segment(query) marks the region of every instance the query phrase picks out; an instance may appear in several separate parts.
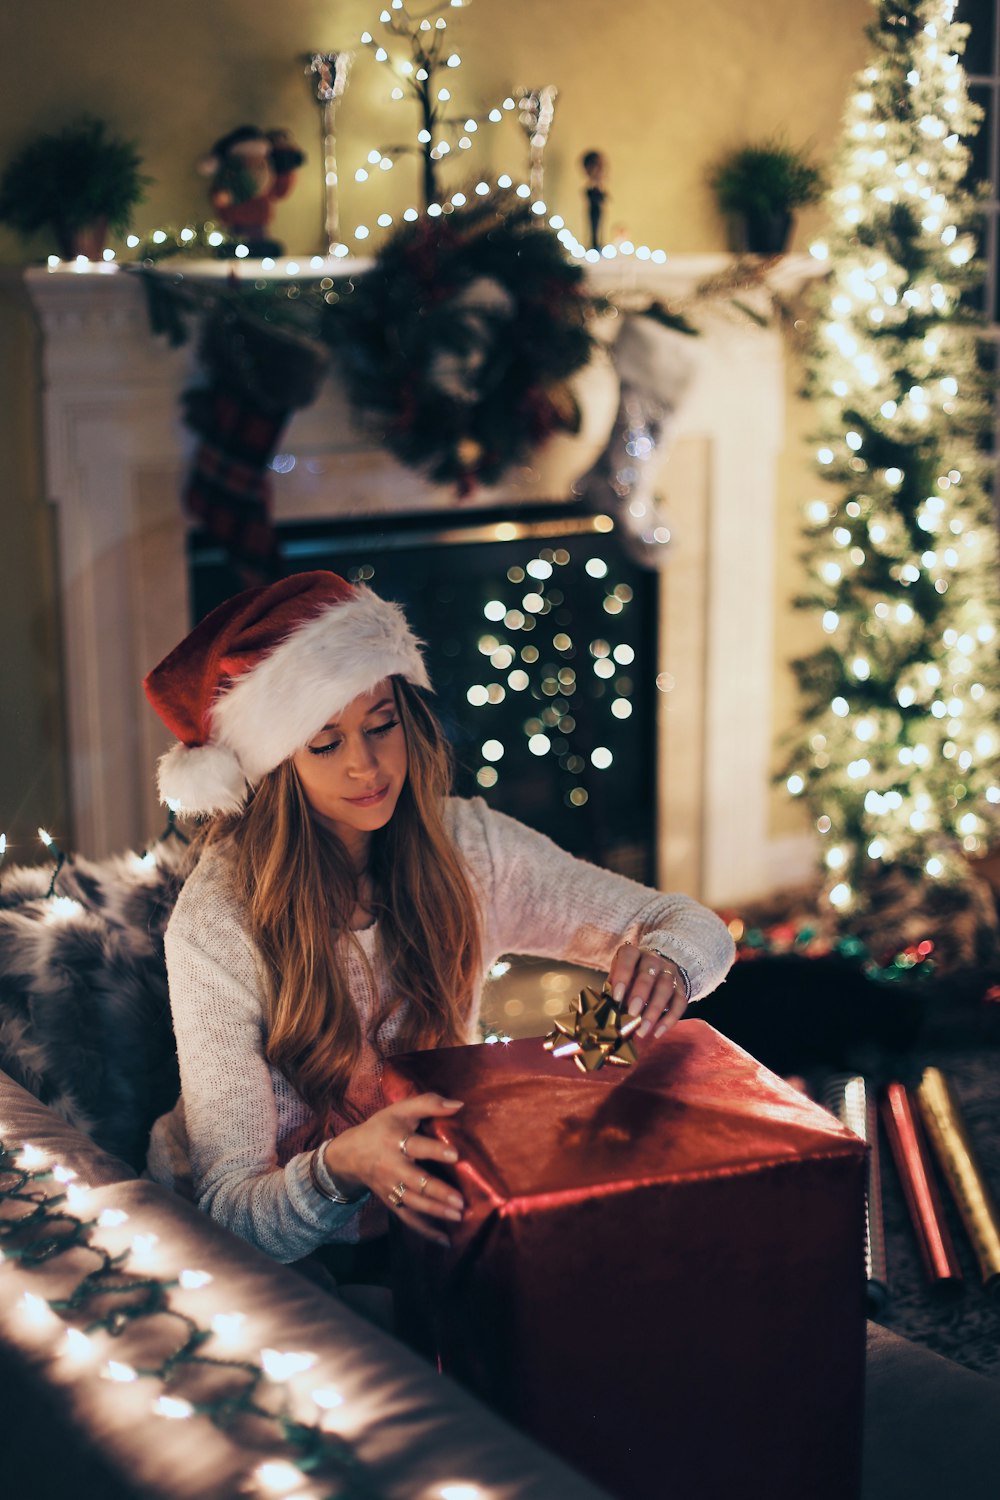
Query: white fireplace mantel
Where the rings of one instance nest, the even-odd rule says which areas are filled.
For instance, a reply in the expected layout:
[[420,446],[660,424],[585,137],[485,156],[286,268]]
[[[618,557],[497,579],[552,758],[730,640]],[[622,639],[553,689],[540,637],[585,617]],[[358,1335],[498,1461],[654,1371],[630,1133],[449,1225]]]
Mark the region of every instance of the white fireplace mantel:
[[[191,346],[174,349],[150,334],[141,279],[127,272],[63,267],[28,271],[27,281],[42,324],[46,485],[56,508],[74,847],[93,857],[143,844],[164,825],[153,791],[155,762],[168,740],[140,691],[142,676],[183,634],[191,622],[180,490],[192,439],[180,421],[178,396],[196,373]],[[771,742],[772,623],[777,463],[783,440],[785,399],[782,344],[779,333],[718,312],[702,320],[703,336],[690,342],[698,371],[678,418],[660,482],[676,542],[664,567],[658,669],[670,689],[660,695],[658,861],[660,885],[688,890],[717,905],[748,899],[806,871],[811,854],[806,841],[769,842],[767,824]],[[335,381],[327,381],[315,405],[296,414],[281,444],[295,464],[272,476],[277,520],[430,511],[456,504],[451,492],[426,485],[359,430]],[[606,357],[596,359],[580,379],[584,427],[579,439],[558,438],[508,484],[478,496],[477,504],[544,499],[557,504],[601,449],[617,403],[617,386]],[[634,290],[674,302],[729,263],[724,255],[672,258],[664,265],[620,261],[590,268],[594,289],[619,296]],[[815,262],[784,260],[770,282],[788,291],[815,272]]]

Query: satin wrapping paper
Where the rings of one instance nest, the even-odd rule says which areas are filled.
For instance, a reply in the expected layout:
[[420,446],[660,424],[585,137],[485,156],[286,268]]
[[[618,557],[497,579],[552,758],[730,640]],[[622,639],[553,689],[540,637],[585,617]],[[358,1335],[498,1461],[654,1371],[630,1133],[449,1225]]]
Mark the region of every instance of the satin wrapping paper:
[[954,1197],[977,1258],[984,1285],[995,1294],[1000,1293],[1000,1216],[988,1183],[984,1177],[967,1132],[958,1102],[945,1075],[937,1068],[926,1068],[917,1089],[917,1102],[932,1147]]
[[910,1095],[903,1084],[895,1082],[887,1085],[882,1104],[882,1116],[893,1157],[901,1182],[926,1277],[932,1285],[941,1290],[960,1288],[963,1279],[952,1238],[946,1222],[928,1151]]
[[824,1110],[795,1091],[701,1021],[685,1020],[660,1043],[646,1044],[636,1067],[582,1076],[570,1059],[556,1059],[536,1040],[414,1053],[389,1060],[382,1079],[389,1101],[431,1089],[466,1102],[458,1116],[425,1124],[459,1151],[461,1162],[446,1174],[466,1196],[466,1216],[444,1251],[394,1224],[398,1331],[521,1428],[622,1500],[723,1500],[765,1492],[771,1500],[852,1500],[858,1491],[865,1326],[864,1207],[865,1147]]
[[868,1145],[866,1192],[865,1258],[868,1283],[869,1310],[876,1314],[886,1306],[889,1292],[886,1253],[877,1106],[870,1084],[862,1075],[838,1074],[827,1080],[823,1093],[823,1103],[844,1125]]

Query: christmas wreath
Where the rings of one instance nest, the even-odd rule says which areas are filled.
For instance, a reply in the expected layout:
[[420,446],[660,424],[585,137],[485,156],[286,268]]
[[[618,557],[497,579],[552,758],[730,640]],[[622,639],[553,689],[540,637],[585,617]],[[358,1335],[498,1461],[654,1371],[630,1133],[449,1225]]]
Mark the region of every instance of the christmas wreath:
[[492,198],[404,227],[382,248],[371,270],[325,307],[322,336],[333,349],[353,407],[378,429],[391,451],[405,464],[421,469],[435,482],[454,485],[461,496],[495,482],[556,430],[577,431],[580,410],[566,381],[589,359],[592,339],[586,325],[590,302],[583,288],[583,270],[566,259],[556,236],[538,223],[525,203]]

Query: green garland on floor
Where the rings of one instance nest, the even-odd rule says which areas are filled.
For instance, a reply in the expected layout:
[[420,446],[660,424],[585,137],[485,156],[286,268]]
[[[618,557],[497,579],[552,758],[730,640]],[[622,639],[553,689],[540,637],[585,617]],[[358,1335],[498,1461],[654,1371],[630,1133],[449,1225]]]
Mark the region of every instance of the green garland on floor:
[[737,944],[736,959],[748,961],[764,957],[774,958],[792,954],[817,959],[828,957],[844,958],[856,961],[867,977],[878,982],[894,982],[906,977],[930,978],[935,972],[935,964],[931,956],[936,945],[929,939],[913,944],[881,963],[859,937],[849,935],[832,937],[817,923],[782,922],[768,927],[747,926],[740,917],[730,917],[727,924]]
[[[289,1464],[330,1488],[324,1491],[325,1500],[385,1500],[382,1492],[372,1486],[352,1445],[345,1438],[293,1417],[289,1396],[283,1391],[276,1411],[259,1397],[271,1385],[263,1365],[251,1359],[217,1357],[203,1351],[215,1333],[171,1304],[169,1293],[185,1283],[125,1270],[131,1248],[114,1256],[95,1242],[94,1233],[100,1222],[80,1217],[86,1206],[81,1201],[76,1212],[70,1209],[74,1172],[17,1164],[28,1148],[13,1148],[0,1139],[0,1260],[32,1269],[82,1248],[97,1257],[95,1268],[81,1277],[67,1296],[47,1298],[24,1294],[26,1314],[68,1320],[67,1349],[102,1331],[114,1340],[140,1319],[166,1317],[176,1321],[180,1338],[176,1346],[159,1364],[137,1368],[109,1360],[104,1373],[114,1380],[152,1379],[163,1388],[152,1408],[165,1418],[203,1416],[225,1432],[242,1416],[263,1421],[274,1435],[265,1452],[268,1460],[282,1450]],[[186,1372],[203,1372],[231,1372],[219,1393],[192,1401],[166,1394]],[[38,1191],[40,1184],[65,1184],[65,1191]]]

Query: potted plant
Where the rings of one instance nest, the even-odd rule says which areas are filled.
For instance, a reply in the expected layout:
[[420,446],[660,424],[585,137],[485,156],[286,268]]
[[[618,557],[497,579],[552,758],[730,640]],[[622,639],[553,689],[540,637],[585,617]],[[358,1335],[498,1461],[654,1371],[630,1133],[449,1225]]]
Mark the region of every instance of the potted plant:
[[824,188],[822,174],[803,154],[778,139],[744,146],[724,157],[711,172],[709,180],[714,189],[721,209],[732,217],[737,226],[738,249],[761,254],[780,254],[786,248],[796,208],[817,201]]
[[8,164],[0,182],[0,218],[25,236],[49,229],[54,236],[59,254],[67,259],[81,254],[99,260],[109,230],[121,234],[128,228],[133,207],[143,200],[150,179],[140,173],[141,160],[135,143],[113,137],[104,121],[86,116],[57,132],[34,139]]

